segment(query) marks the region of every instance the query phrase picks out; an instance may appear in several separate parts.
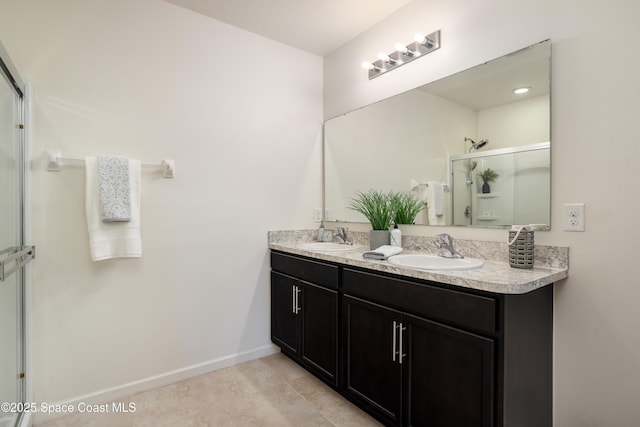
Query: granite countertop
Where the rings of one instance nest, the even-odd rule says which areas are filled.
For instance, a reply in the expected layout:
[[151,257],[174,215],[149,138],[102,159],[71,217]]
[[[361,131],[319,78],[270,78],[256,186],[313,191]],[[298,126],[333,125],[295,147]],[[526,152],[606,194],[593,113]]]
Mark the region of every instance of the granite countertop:
[[[482,268],[473,270],[451,271],[432,271],[420,270],[393,265],[387,261],[372,260],[363,258],[362,254],[370,248],[365,245],[356,243],[350,251],[336,252],[309,251],[300,247],[301,240],[293,241],[283,241],[270,235],[269,242],[270,249],[326,261],[409,277],[437,282],[467,288],[503,294],[523,294],[545,286],[568,277],[568,262],[557,262],[558,258],[564,258],[564,253],[562,249],[566,249],[566,261],[568,261],[568,248],[547,247],[554,256],[554,262],[544,259],[532,269],[519,269],[510,267],[508,262],[497,260],[483,259],[484,263]],[[427,252],[405,248],[403,253],[425,253]],[[542,255],[546,250],[539,251]],[[559,252],[562,256],[558,257]]]

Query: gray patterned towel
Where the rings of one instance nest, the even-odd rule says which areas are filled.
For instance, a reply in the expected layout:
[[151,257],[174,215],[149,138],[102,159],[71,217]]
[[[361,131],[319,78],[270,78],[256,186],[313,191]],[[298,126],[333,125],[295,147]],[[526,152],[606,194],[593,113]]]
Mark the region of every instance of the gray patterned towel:
[[97,160],[98,172],[98,178],[100,190],[100,199],[102,219],[103,222],[127,222],[131,220],[130,190],[129,171],[129,164],[128,159],[124,157],[108,156],[99,156]]

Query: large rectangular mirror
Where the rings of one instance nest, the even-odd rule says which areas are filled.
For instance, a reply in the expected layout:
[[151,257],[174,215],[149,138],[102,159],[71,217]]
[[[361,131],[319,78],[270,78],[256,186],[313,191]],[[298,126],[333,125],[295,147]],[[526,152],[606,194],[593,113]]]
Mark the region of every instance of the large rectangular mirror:
[[[363,216],[347,207],[356,193],[373,189],[385,191],[409,191],[425,203],[425,209],[416,217],[415,224],[485,227],[503,227],[523,223],[550,224],[550,41],[546,40],[461,72],[329,120],[325,121],[324,199],[329,219],[350,222],[367,222]],[[445,209],[436,216],[429,206],[431,187],[443,187]],[[498,176],[491,182],[496,190],[492,195],[483,195],[479,173],[491,168]],[[513,93],[520,88],[529,89],[524,93]],[[523,183],[535,182],[535,186],[523,187]]]

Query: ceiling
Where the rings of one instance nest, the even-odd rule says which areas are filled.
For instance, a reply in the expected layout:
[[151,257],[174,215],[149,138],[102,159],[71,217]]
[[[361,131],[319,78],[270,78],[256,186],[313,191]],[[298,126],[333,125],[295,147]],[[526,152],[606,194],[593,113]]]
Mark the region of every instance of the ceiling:
[[[461,105],[465,105],[478,111],[549,93],[550,88],[549,61],[550,56],[549,41],[530,46],[496,59],[428,84],[420,88],[425,91]],[[514,95],[513,89],[520,87],[529,87],[530,91],[523,95]]]
[[185,8],[237,27],[320,56],[326,55],[410,2],[410,0],[273,0],[165,0],[165,1]]

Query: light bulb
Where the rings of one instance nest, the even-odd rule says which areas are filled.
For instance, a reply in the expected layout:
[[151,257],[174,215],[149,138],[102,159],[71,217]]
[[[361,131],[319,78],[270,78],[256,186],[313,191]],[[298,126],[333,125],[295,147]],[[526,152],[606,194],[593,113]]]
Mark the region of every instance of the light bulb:
[[382,70],[381,68],[377,66],[373,63],[371,63],[364,61],[366,62],[362,62],[362,67],[370,71],[371,71],[375,70],[377,72],[381,72]]
[[379,53],[378,54],[378,59],[385,62],[390,62],[391,60],[391,58],[387,55],[382,52],[381,52]]
[[400,43],[396,43],[395,45],[395,49],[400,53],[403,55],[411,57],[418,56],[419,52],[412,50],[405,46]]
[[527,93],[530,89],[530,87],[522,87],[514,89],[513,88],[513,93],[518,94],[522,94]]
[[401,43],[399,42],[394,46],[397,51],[401,53],[406,54],[409,52],[408,48]]
[[428,48],[432,47],[434,46],[434,42],[423,35],[419,33],[415,33],[414,40],[420,44]]

